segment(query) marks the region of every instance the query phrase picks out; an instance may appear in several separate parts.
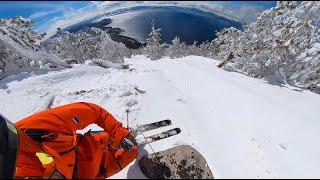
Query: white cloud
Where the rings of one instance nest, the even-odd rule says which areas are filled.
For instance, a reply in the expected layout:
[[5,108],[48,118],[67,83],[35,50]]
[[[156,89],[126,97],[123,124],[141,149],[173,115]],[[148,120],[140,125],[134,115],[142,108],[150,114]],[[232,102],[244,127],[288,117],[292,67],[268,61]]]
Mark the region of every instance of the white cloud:
[[235,12],[236,12],[240,19],[244,19],[246,23],[247,22],[252,22],[257,16],[256,14],[259,12],[261,12],[261,8],[257,6],[241,6],[241,7],[235,10]]
[[61,10],[53,10],[51,11],[40,11],[32,14],[27,18],[32,19],[36,19],[41,18],[49,14],[58,12],[59,11]]
[[101,2],[99,1],[91,1],[89,2],[97,6],[101,4]]

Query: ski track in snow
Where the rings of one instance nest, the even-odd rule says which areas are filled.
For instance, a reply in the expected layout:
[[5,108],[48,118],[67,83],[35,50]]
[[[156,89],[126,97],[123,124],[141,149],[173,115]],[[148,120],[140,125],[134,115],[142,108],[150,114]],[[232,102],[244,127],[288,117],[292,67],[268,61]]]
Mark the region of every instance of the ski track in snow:
[[[205,157],[213,173],[216,178],[306,178],[319,177],[320,147],[317,143],[320,136],[320,110],[320,96],[307,91],[297,92],[291,87],[282,87],[270,85],[262,80],[254,79],[241,74],[224,71],[216,67],[217,62],[211,59],[194,56],[190,56],[173,60],[164,58],[156,61],[151,61],[143,56],[136,56],[125,60],[131,67],[124,70],[112,68],[106,69],[96,66],[78,65],[73,68],[39,75],[32,75],[22,79],[17,75],[14,81],[0,81],[0,112],[14,122],[24,117],[51,107],[79,101],[89,101],[100,105],[113,114],[118,120],[127,125],[125,109],[130,109],[129,118],[129,127],[165,119],[172,119],[173,125],[149,132],[144,133],[145,136],[176,127],[180,127],[182,131],[179,135],[150,144],[158,152],[179,144],[189,144],[199,150]],[[138,161],[134,161],[122,171],[110,178],[146,178],[139,169]],[[140,149],[139,157],[153,150],[147,145]],[[90,127],[94,130],[102,129],[95,125],[90,126],[78,132],[85,133]],[[146,92],[142,93],[138,92],[135,87]]]

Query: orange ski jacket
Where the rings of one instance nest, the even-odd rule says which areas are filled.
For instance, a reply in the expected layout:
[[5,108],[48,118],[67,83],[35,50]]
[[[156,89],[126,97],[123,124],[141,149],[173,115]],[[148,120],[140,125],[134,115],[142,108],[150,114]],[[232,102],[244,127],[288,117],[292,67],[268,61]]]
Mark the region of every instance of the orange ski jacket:
[[[19,130],[20,141],[19,152],[16,169],[16,177],[31,177],[48,178],[55,171],[59,171],[66,179],[77,178],[88,178],[92,179],[97,178],[106,178],[120,171],[136,158],[138,154],[138,150],[137,146],[128,152],[123,149],[119,149],[120,141],[131,133],[126,128],[109,113],[100,106],[91,103],[79,102],[57,107],[52,109],[40,112],[25,118],[15,123]],[[105,132],[93,135],[78,135],[75,130],[80,130],[93,123],[103,128]],[[53,158],[53,162],[42,162],[37,153],[43,153]],[[29,132],[38,132],[42,133],[41,138],[35,139],[28,135]]]

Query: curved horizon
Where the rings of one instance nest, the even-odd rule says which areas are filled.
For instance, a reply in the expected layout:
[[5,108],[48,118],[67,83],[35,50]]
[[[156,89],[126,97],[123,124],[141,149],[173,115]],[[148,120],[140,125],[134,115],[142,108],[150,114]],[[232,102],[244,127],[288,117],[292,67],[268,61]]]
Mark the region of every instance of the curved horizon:
[[16,16],[20,16],[24,18],[28,18],[33,20],[35,25],[34,30],[40,32],[46,32],[49,37],[54,34],[58,27],[63,28],[97,16],[109,13],[123,13],[129,10],[140,6],[161,7],[172,6],[186,8],[192,8],[206,12],[212,13],[234,21],[243,22],[247,23],[252,21],[256,16],[257,13],[275,6],[277,2],[268,1],[264,2],[230,1],[221,1],[213,2],[203,1],[199,2],[195,1],[138,1],[107,1],[103,2],[99,1],[60,1],[24,2],[9,1],[5,2],[0,2],[0,18],[10,18]]

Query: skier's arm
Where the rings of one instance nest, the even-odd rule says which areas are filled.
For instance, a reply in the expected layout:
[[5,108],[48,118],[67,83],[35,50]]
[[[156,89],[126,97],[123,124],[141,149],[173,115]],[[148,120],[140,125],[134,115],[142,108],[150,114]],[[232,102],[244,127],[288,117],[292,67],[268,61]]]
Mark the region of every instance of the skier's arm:
[[118,146],[121,140],[125,137],[130,134],[129,130],[123,127],[121,123],[115,119],[112,115],[103,108],[99,106],[92,103],[89,103],[82,102],[78,103],[74,103],[69,105],[67,105],[70,111],[70,112],[73,116],[73,129],[76,130],[82,129],[89,125],[94,123],[103,128],[110,136],[116,144]]
[[116,146],[119,146],[122,138],[126,136],[130,133],[127,129],[123,127],[121,123],[114,118],[113,116],[100,106],[90,103],[82,102],[78,102],[56,107],[51,109],[34,114],[19,121],[15,123],[21,130],[29,129],[42,130],[50,132],[60,133],[67,134],[74,134],[76,130],[80,130],[85,128],[87,126],[94,123],[103,128],[109,135]]

